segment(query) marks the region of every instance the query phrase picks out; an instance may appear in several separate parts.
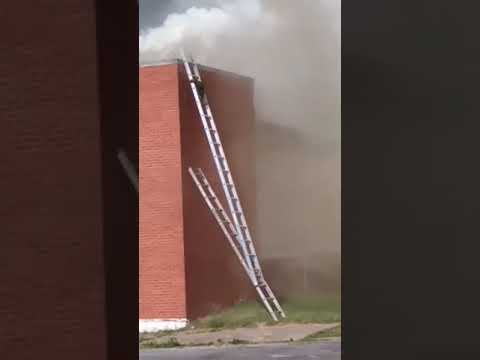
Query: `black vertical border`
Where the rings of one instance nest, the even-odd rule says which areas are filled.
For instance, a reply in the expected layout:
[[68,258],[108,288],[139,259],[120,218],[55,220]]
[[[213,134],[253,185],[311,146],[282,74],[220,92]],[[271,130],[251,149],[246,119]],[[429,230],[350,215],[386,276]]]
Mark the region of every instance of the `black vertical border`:
[[479,328],[480,320],[480,260],[480,165],[480,100],[480,43],[478,39],[478,11],[474,2],[381,0],[343,0],[342,5],[342,279],[343,359],[463,359],[480,358]]
[[108,354],[108,359],[138,359],[138,202],[139,198],[122,169],[117,157],[117,150],[122,147],[138,170],[138,128],[139,98],[138,77],[139,55],[138,51],[139,21],[138,1],[130,0],[121,2],[110,0],[97,0],[97,36],[101,117],[103,208],[103,222],[106,281],[106,303]]

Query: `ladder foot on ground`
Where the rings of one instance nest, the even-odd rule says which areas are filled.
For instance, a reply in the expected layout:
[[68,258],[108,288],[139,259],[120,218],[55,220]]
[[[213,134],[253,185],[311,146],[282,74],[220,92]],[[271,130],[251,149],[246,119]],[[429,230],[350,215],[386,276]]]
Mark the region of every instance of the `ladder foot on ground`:
[[285,314],[263,276],[253,243],[232,176],[212,113],[198,66],[192,61],[188,62],[182,50],[183,62],[201,120],[210,150],[226,197],[233,222],[228,217],[217,197],[201,169],[194,170],[189,168],[190,173],[197,187],[233,249],[266,308],[274,320],[278,320],[275,313],[279,313],[285,318]]

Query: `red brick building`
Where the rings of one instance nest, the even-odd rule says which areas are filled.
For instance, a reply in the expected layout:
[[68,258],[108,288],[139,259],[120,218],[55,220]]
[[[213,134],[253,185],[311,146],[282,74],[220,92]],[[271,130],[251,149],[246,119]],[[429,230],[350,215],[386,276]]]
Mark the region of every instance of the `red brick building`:
[[[139,207],[139,267],[139,306],[140,330],[183,327],[187,321],[232,304],[241,299],[252,296],[253,292],[238,261],[200,195],[187,171],[189,166],[202,168],[217,193],[226,205],[193,98],[182,64],[178,60],[155,65],[140,67],[139,74],[140,90],[139,163],[140,202]],[[253,79],[205,67],[200,67],[208,96],[251,230],[255,234],[255,187]]]

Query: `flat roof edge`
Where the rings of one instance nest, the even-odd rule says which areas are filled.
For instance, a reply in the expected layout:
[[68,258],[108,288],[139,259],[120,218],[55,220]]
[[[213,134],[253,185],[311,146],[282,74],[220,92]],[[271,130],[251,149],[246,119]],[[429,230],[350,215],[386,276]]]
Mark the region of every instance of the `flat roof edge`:
[[146,67],[154,67],[181,63],[180,59],[167,59],[165,60],[140,63],[139,67],[141,68]]
[[[176,64],[183,64],[183,60],[176,58],[178,59],[169,59],[161,61],[149,62],[140,63],[139,68],[157,67]],[[215,72],[221,72],[235,77],[239,77],[251,80],[253,81],[254,79],[253,77],[233,72],[200,64],[197,64],[200,69],[203,70]]]

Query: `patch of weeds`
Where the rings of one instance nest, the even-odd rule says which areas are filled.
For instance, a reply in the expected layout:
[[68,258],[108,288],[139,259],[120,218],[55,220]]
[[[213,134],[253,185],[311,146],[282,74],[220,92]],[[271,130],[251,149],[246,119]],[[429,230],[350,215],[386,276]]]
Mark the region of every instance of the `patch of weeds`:
[[[318,296],[293,296],[281,299],[281,304],[288,318],[282,319],[278,322],[273,321],[268,314],[261,303],[256,301],[244,302],[239,303],[232,307],[197,320],[190,324],[187,329],[162,331],[154,333],[142,333],[139,337],[140,346],[147,347],[174,347],[180,345],[176,339],[160,344],[154,340],[167,336],[172,336],[182,331],[189,329],[201,330],[213,332],[225,329],[229,329],[241,327],[255,327],[261,325],[275,325],[287,323],[333,323],[341,321],[341,306],[340,297],[324,296],[316,295]],[[314,340],[320,338],[340,336],[340,328],[335,330],[320,332],[307,337],[307,341],[310,339]],[[223,341],[217,341],[216,344],[223,344]]]
[[145,334],[141,333],[143,334],[139,334],[139,343],[141,343],[149,340],[154,338],[155,337],[151,334]]
[[249,342],[248,341],[235,338],[233,338],[229,343],[229,344],[236,345],[249,344]]
[[322,339],[330,338],[335,337],[341,337],[341,326],[338,326],[331,329],[319,331],[315,333],[311,334],[306,337],[301,340],[303,341],[314,341]]
[[164,336],[171,335],[177,333],[183,329],[179,330],[165,330],[154,332],[143,332],[139,334],[139,343],[143,342],[156,339]]
[[178,341],[176,337],[170,337],[168,341],[163,344],[165,344],[169,347],[178,347],[182,345],[178,342]]
[[341,321],[341,304],[340,297],[330,296],[299,296],[295,297],[291,297],[286,299],[282,305],[287,315],[287,319],[282,319],[281,322],[310,323],[333,323]]
[[182,346],[175,337],[171,337],[165,342],[158,342],[151,340],[140,343],[140,347],[145,348],[169,348],[180,347]]
[[260,323],[268,321],[268,315],[261,305],[256,302],[242,302],[230,308],[195,321],[195,328],[200,329],[208,329],[211,331],[215,331],[223,329],[243,327],[255,327]]
[[212,317],[206,321],[206,326],[212,330],[216,330],[221,329],[225,327],[225,320],[220,317]]
[[224,329],[243,327],[255,327],[260,324],[273,325],[280,323],[333,323],[341,321],[341,304],[339,296],[293,296],[283,299],[281,303],[288,317],[277,322],[273,321],[268,314],[261,303],[256,301],[246,302],[242,302],[228,309],[218,312],[197,320],[194,323],[194,327],[198,329],[207,329],[210,331],[216,331]]
[[190,343],[187,345],[185,346],[193,347],[197,347],[210,346],[214,345],[214,342],[209,342],[207,343]]

